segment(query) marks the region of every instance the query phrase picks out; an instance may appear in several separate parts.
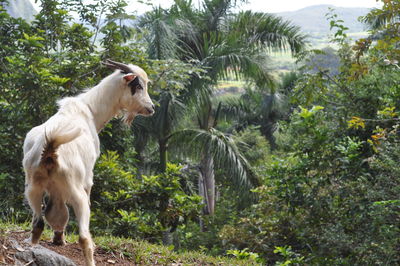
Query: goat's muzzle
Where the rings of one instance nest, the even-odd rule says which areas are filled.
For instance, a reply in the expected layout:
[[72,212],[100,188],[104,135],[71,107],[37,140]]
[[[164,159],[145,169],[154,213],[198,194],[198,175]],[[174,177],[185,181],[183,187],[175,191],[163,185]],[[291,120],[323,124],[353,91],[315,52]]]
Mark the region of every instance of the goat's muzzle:
[[153,115],[155,112],[155,107],[153,103],[151,106],[152,107],[145,107],[145,108],[149,115]]

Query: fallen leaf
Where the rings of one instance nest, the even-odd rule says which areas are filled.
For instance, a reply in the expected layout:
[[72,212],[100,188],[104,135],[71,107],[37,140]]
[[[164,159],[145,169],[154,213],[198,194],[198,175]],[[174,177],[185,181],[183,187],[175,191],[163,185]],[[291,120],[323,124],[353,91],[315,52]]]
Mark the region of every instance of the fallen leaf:
[[21,252],[25,251],[25,249],[21,247],[16,247],[16,251],[17,250]]

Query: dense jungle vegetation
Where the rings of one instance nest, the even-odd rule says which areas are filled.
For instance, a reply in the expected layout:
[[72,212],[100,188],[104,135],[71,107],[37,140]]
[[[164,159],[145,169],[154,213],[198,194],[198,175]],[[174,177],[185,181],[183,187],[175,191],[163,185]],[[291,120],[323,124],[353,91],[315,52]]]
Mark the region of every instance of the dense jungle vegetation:
[[[0,0],[0,220],[17,223],[31,219],[28,206],[24,200],[24,173],[21,165],[23,141],[27,132],[33,127],[46,121],[57,110],[56,99],[77,94],[86,88],[93,86],[111,72],[100,64],[105,59],[137,64],[147,71],[151,79],[150,94],[157,106],[155,115],[149,118],[137,117],[129,129],[117,119],[112,120],[100,134],[102,154],[96,165],[93,191],[91,197],[91,230],[94,236],[108,235],[128,237],[173,246],[176,251],[195,250],[209,254],[246,258],[269,265],[400,265],[400,116],[400,2],[396,0],[382,0],[382,8],[373,10],[360,19],[369,27],[368,37],[353,41],[346,36],[346,26],[332,10],[328,16],[337,49],[315,50],[307,44],[307,36],[297,27],[275,15],[246,11],[234,13],[234,8],[242,1],[226,0],[202,0],[200,7],[187,0],[178,0],[168,9],[157,7],[141,16],[126,13],[127,0],[97,0],[85,5],[79,0],[40,0],[40,11],[31,23],[8,15]],[[297,60],[296,71],[276,75],[267,55],[277,51],[290,52]],[[227,96],[218,92],[218,81],[229,79],[244,81],[243,92]],[[71,219],[68,230],[76,231],[76,223]],[[326,53],[336,60],[326,62]]]

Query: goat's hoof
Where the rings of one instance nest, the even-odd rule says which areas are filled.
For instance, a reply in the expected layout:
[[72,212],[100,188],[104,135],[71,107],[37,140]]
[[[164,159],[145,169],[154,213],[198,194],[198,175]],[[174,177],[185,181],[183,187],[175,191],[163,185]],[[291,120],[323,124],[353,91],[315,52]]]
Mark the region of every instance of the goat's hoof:
[[53,243],[55,245],[61,246],[65,245],[64,234],[63,232],[56,231],[54,232]]
[[59,246],[63,246],[67,243],[63,240],[54,240],[53,238],[53,244]]
[[39,239],[32,239],[32,237],[30,237],[26,239],[22,242],[32,245],[37,245],[39,241]]
[[53,244],[59,246],[64,246],[66,243],[64,239],[53,239]]
[[29,243],[33,245],[34,245],[38,244],[40,239],[40,234],[39,236],[32,234],[32,235],[29,239]]

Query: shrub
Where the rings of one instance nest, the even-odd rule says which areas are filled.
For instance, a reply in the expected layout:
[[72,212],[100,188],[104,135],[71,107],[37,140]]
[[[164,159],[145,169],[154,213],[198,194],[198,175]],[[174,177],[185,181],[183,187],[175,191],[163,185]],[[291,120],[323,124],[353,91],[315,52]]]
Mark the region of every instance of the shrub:
[[178,226],[199,215],[201,198],[196,195],[187,195],[182,188],[181,182],[184,177],[180,172],[180,166],[172,164],[167,164],[167,169],[165,174],[137,177],[135,167],[123,165],[119,156],[116,152],[109,151],[102,155],[95,167],[96,182],[93,188],[92,197],[92,208],[93,212],[92,223],[94,230],[122,236],[146,239],[152,241],[157,241],[161,239],[162,232],[166,230],[174,231]]

